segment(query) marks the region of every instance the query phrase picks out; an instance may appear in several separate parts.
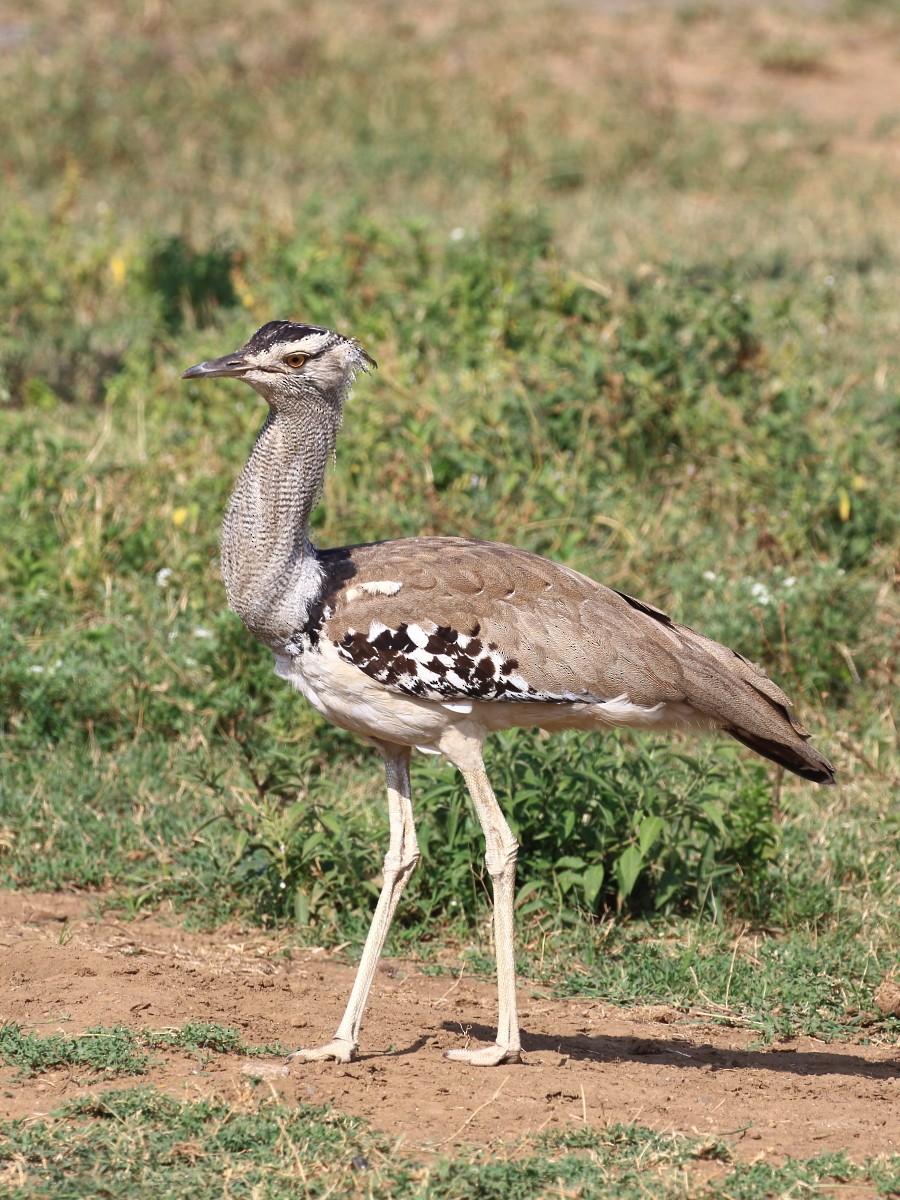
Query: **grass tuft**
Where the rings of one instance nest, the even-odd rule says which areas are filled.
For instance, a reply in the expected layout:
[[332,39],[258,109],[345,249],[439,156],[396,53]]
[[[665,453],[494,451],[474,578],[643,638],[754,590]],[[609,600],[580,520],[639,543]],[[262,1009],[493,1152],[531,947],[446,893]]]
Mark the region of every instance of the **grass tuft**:
[[[48,1120],[4,1122],[0,1147],[0,1186],[11,1200],[34,1194],[32,1187],[67,1196],[196,1196],[209,1195],[209,1178],[226,1178],[232,1195],[265,1195],[273,1200],[295,1196],[300,1188],[309,1197],[389,1195],[397,1200],[446,1200],[503,1195],[513,1200],[573,1193],[587,1200],[636,1200],[649,1194],[668,1200],[702,1196],[755,1200],[844,1185],[870,1188],[885,1196],[896,1190],[900,1160],[895,1154],[855,1165],[843,1153],[772,1164],[731,1164],[725,1147],[692,1138],[662,1134],[634,1125],[613,1125],[602,1131],[578,1130],[521,1143],[510,1157],[475,1154],[419,1161],[405,1149],[385,1143],[359,1122],[310,1105],[291,1109],[266,1100],[231,1107],[219,1100],[181,1102],[147,1087],[91,1095],[66,1105]],[[711,1160],[718,1166],[713,1176],[703,1166]]]
[[63,1066],[83,1067],[104,1077],[145,1074],[151,1062],[148,1050],[176,1049],[191,1052],[231,1053],[254,1057],[283,1056],[286,1052],[280,1044],[258,1046],[248,1045],[235,1030],[210,1022],[191,1022],[178,1029],[135,1031],[120,1025],[109,1028],[98,1026],[78,1035],[52,1034],[44,1037],[25,1031],[15,1023],[0,1025],[0,1059],[8,1065],[18,1067],[21,1076],[30,1076]]

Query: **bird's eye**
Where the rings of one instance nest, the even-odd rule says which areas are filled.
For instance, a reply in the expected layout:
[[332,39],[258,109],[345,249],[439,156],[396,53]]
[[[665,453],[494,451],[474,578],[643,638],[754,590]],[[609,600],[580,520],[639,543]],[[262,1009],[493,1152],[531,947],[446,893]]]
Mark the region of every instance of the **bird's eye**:
[[290,367],[295,368],[299,368],[307,361],[307,357],[305,354],[294,352],[285,356],[283,361]]

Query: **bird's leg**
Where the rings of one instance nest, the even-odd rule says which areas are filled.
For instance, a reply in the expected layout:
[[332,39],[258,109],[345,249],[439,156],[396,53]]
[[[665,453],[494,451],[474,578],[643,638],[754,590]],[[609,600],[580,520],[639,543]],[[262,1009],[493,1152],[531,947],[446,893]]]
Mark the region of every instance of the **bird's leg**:
[[377,742],[377,746],[384,759],[387,783],[390,830],[390,843],[383,865],[383,885],[367,937],[351,994],[342,1020],[332,1041],[321,1047],[297,1050],[289,1057],[307,1060],[330,1059],[344,1063],[351,1061],[356,1054],[360,1024],[379,958],[400,896],[419,859],[419,854],[410,795],[409,748]]
[[485,837],[486,849],[485,862],[493,884],[493,925],[497,970],[499,1007],[497,1040],[494,1044],[477,1049],[455,1049],[445,1052],[447,1058],[475,1065],[493,1066],[505,1061],[520,1061],[521,1046],[517,1011],[514,936],[514,908],[515,868],[518,844],[496,800],[483,763],[480,739],[469,738],[454,729],[442,740],[441,749],[463,774]]

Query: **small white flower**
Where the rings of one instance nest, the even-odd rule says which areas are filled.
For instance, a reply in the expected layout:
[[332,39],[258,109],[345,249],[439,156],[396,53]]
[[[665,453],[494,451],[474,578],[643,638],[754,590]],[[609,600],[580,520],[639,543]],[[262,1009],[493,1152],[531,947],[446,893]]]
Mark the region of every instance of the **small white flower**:
[[28,672],[35,674],[54,674],[62,665],[62,660],[58,659],[52,664],[47,666],[39,664],[34,664],[28,667]]
[[194,637],[201,639],[213,639],[215,635],[212,631],[205,627],[201,626],[195,626],[192,632]]
[[789,589],[794,587],[797,582],[797,578],[792,576],[788,576],[782,581],[782,585],[785,589]]
[[703,578],[710,582],[717,582],[718,578],[717,574],[713,570],[708,570],[703,572]]
[[285,881],[281,880],[279,885],[280,889],[284,890],[286,889],[286,885]]
[[761,605],[765,606],[771,603],[771,595],[766,585],[758,581],[751,581],[749,589],[751,594]]
[[164,589],[168,587],[173,573],[173,569],[168,567],[162,567],[157,573],[155,577],[155,582],[157,586]]
[[466,235],[465,229],[461,227],[456,227],[451,230],[449,236],[451,241],[458,242],[464,239]]

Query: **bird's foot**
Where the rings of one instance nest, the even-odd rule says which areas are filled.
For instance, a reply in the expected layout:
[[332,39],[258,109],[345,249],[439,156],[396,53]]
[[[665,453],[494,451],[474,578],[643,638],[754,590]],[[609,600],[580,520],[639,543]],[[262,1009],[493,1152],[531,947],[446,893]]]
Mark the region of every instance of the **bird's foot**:
[[516,1046],[505,1046],[495,1042],[489,1045],[476,1049],[453,1049],[444,1052],[444,1057],[454,1061],[459,1061],[475,1066],[494,1066],[505,1062],[517,1063],[522,1061],[520,1048]]
[[304,1061],[332,1060],[338,1063],[346,1064],[354,1060],[356,1056],[356,1044],[337,1037],[330,1042],[320,1047],[306,1049],[302,1048],[296,1050],[288,1056],[285,1061],[289,1063],[297,1059]]

